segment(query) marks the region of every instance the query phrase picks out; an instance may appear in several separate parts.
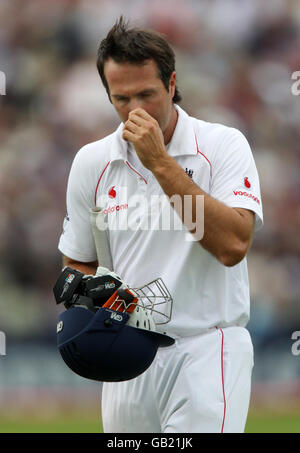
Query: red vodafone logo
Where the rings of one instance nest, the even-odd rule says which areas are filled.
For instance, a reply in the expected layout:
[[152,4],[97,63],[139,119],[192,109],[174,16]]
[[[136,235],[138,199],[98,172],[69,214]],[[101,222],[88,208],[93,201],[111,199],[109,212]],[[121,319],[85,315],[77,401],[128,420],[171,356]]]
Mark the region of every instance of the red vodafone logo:
[[251,188],[251,184],[249,180],[248,181],[248,177],[245,177],[244,180],[244,184],[246,188],[250,189]]
[[109,191],[108,193],[109,197],[113,199],[114,198],[116,197],[116,192],[114,188],[116,186],[112,186]]

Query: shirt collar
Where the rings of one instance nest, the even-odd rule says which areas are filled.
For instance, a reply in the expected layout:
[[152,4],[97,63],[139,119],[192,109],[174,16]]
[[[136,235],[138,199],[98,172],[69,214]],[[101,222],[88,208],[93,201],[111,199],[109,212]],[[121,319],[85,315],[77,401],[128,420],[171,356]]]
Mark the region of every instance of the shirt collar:
[[197,149],[194,129],[193,122],[190,116],[181,108],[175,104],[175,107],[178,113],[178,118],[176,126],[171,140],[168,146],[168,151],[169,155],[173,157],[183,155],[192,155],[197,154]]
[[111,161],[117,160],[121,160],[126,161],[127,159],[127,143],[122,137],[122,133],[124,125],[123,121],[117,129],[113,135],[113,137],[111,147]]
[[[183,155],[192,155],[197,154],[197,148],[193,123],[187,113],[181,108],[175,104],[174,105],[178,113],[177,123],[172,138],[167,147],[169,155],[173,157]],[[113,139],[111,149],[111,161],[116,160],[121,160],[125,161],[128,159],[127,155],[128,151],[127,142],[122,138],[122,134],[124,123],[122,122],[113,135]]]

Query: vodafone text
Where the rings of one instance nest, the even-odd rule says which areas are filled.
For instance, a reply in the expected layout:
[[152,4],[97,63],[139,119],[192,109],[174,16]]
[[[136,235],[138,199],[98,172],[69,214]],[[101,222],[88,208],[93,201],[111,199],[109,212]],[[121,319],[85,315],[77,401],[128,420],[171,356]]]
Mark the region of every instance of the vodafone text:
[[260,205],[260,200],[256,197],[250,193],[245,191],[237,190],[239,191],[233,191],[234,195],[237,196],[245,196],[252,199],[257,203]]

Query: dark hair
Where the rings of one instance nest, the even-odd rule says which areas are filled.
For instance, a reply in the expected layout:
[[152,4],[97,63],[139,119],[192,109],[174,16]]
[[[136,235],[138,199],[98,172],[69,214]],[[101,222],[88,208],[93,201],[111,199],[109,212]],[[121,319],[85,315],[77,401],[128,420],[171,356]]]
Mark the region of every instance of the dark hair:
[[[104,72],[104,64],[110,57],[117,63],[129,62],[133,64],[142,65],[147,59],[152,59],[156,62],[161,80],[168,92],[170,77],[175,68],[175,56],[173,51],[163,35],[155,31],[151,30],[136,28],[129,28],[129,24],[124,21],[122,15],[108,33],[105,39],[102,40],[99,46],[97,57],[97,68],[103,84],[107,92],[110,100],[109,87]],[[181,96],[176,85],[173,102],[177,103],[181,101]]]

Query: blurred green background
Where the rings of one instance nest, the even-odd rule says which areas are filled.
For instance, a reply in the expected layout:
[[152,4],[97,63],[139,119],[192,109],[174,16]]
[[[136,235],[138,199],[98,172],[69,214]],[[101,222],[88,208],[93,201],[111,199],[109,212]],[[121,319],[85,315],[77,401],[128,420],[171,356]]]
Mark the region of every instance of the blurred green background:
[[79,148],[112,132],[120,124],[96,72],[95,58],[99,42],[122,12],[133,24],[154,28],[167,36],[176,53],[178,86],[183,98],[181,105],[190,114],[204,120],[223,123],[240,129],[250,142],[260,176],[265,225],[255,237],[248,259],[251,290],[251,320],[248,327],[253,339],[255,354],[252,397],[246,432],[300,432],[300,346],[294,344],[300,334],[300,177],[300,97],[293,94],[293,73],[300,70],[300,2],[296,0],[173,0],[59,0],[48,2],[44,0],[0,0],[0,71],[6,75],[5,96],[2,88],[0,98],[0,329],[2,342],[0,348],[0,432],[96,432],[101,429],[99,385],[82,380],[66,369],[56,351],[55,332],[58,311],[51,290],[61,267],[57,246],[65,213],[65,193],[71,162]]
[[[57,415],[53,415],[29,412],[25,414],[16,414],[12,416],[2,416],[0,419],[0,433],[103,433],[99,408],[95,409],[91,408],[86,412],[74,408],[71,410],[61,410]],[[299,422],[299,408],[281,410],[277,408],[273,410],[269,408],[259,408],[261,409],[250,410],[245,430],[245,434],[258,433],[300,433]]]

